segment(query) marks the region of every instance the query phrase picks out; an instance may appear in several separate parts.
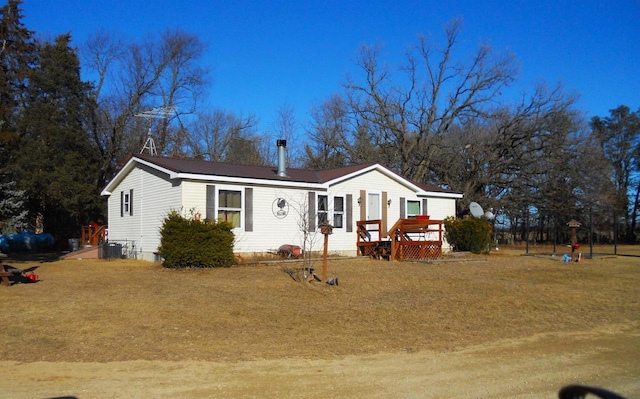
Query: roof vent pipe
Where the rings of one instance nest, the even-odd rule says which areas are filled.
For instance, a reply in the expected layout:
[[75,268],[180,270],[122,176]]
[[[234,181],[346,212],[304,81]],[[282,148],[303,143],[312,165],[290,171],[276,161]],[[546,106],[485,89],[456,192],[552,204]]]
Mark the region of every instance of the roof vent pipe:
[[281,177],[286,177],[286,140],[277,140],[278,154],[278,166],[277,175]]

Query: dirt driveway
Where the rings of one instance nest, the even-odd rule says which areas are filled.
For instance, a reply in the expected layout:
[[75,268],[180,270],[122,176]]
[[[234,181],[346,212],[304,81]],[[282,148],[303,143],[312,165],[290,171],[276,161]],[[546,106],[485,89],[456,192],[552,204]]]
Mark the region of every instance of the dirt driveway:
[[640,331],[637,325],[623,325],[577,333],[549,334],[518,340],[505,340],[449,353],[417,352],[345,357],[333,360],[285,359],[235,362],[177,361],[134,361],[95,363],[36,362],[32,363],[0,362],[3,377],[0,383],[4,398],[46,398],[60,396],[72,396],[82,398],[556,398],[558,388],[573,383],[614,387],[629,398],[640,398]]

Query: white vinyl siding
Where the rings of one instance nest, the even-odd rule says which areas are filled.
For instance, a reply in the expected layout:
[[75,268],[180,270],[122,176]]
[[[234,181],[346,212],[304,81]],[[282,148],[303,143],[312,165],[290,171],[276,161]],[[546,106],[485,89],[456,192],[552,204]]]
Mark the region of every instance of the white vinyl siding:
[[[168,211],[175,210],[187,217],[197,216],[203,219],[207,217],[207,190],[214,192],[211,216],[217,219],[221,212],[231,213],[240,212],[239,227],[235,228],[234,252],[239,253],[257,253],[274,251],[282,244],[303,245],[306,236],[307,243],[311,243],[313,251],[322,251],[323,240],[317,224],[318,212],[324,213],[323,217],[335,227],[329,239],[329,250],[336,253],[355,254],[356,250],[355,222],[360,220],[361,210],[366,210],[368,193],[379,195],[379,216],[386,215],[388,229],[400,218],[402,208],[407,208],[407,201],[419,201],[420,211],[424,212],[425,200],[429,202],[429,213],[432,219],[442,219],[455,214],[455,199],[429,196],[418,196],[414,188],[375,169],[321,188],[316,185],[292,187],[285,182],[281,185],[262,184],[258,181],[245,184],[235,184],[228,181],[185,179],[170,179],[169,175],[151,167],[136,164],[132,169],[124,174],[109,196],[109,238],[116,240],[137,240],[138,250],[145,253],[144,259],[152,258],[160,243],[160,229]],[[120,218],[121,192],[129,193],[133,189],[132,207],[133,215]],[[220,191],[240,193],[240,202],[234,199],[221,204]],[[312,201],[314,210],[313,218],[308,213]],[[235,215],[234,225],[239,224]]]
[[[157,251],[160,241],[160,229],[165,217],[171,209],[180,210],[180,186],[172,184],[167,175],[154,169],[144,166],[140,166],[133,169],[119,184],[117,190],[108,198],[108,222],[109,240],[113,242],[122,242],[135,243],[135,249],[139,257],[148,260],[153,260],[153,253]],[[124,215],[128,217],[120,217],[120,205],[121,199],[120,192],[129,193],[129,213]]]

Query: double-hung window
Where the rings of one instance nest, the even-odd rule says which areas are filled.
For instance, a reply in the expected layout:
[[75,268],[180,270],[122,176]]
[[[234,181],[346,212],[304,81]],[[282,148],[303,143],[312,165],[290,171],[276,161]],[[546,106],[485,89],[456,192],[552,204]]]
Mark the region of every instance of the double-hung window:
[[123,217],[126,215],[133,216],[133,189],[126,191],[120,191],[120,216]]
[[219,190],[218,195],[218,220],[228,222],[232,225],[233,228],[237,228],[241,227],[242,201],[242,192],[238,190]]
[[345,209],[344,202],[344,197],[333,197],[333,228],[344,228],[344,213]]
[[328,224],[329,220],[329,209],[328,196],[324,195],[318,195],[318,209],[317,213],[318,221],[318,226],[325,224]]
[[[331,223],[334,228],[344,228],[345,210],[345,202],[344,197],[334,196],[333,198],[326,195],[317,195],[317,220],[318,226]],[[329,202],[331,198],[332,203]]]
[[124,213],[127,214],[129,213],[130,207],[130,197],[129,193],[125,193],[124,196],[123,204],[124,208]]

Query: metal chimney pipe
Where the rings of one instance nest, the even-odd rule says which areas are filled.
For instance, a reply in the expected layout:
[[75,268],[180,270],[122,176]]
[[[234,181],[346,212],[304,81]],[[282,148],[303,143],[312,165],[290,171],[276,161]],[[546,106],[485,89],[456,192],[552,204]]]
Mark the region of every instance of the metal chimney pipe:
[[278,154],[278,166],[277,175],[281,177],[287,177],[286,170],[286,140],[280,139],[282,140],[277,140]]

